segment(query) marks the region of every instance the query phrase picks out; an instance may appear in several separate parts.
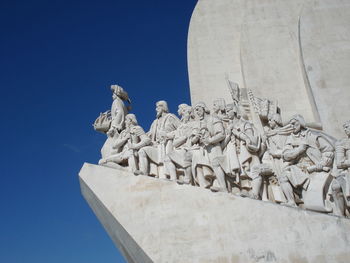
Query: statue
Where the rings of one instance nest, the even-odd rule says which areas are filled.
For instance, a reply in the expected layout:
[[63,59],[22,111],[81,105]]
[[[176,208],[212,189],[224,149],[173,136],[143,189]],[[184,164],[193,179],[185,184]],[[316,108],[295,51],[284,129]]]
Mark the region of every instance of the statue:
[[242,196],[249,196],[248,190],[251,189],[251,177],[250,175],[252,166],[260,164],[260,160],[259,155],[261,147],[261,139],[254,125],[250,122],[246,120],[236,112],[234,115],[233,124],[229,127],[230,131],[230,134],[234,135],[236,139],[237,150],[238,158],[240,166],[240,171],[239,182]]
[[[221,142],[225,139],[225,133],[222,121],[218,118],[209,114],[209,111],[204,103],[200,102],[195,105],[194,112],[196,119],[194,123],[192,143],[198,147],[193,150],[192,168],[194,177],[197,183],[202,187],[207,188],[211,187],[211,191],[216,191],[227,192],[227,189],[225,179],[225,174],[220,161],[222,160],[223,154],[221,146]],[[213,179],[217,179],[219,187],[212,185]],[[214,176],[210,173],[212,168]]]
[[348,121],[343,124],[344,131],[347,137],[337,141],[335,147],[336,154],[335,159],[334,175],[335,177],[332,183],[331,190],[332,188],[332,196],[336,207],[332,210],[334,214],[342,216],[346,215],[346,210],[349,216],[350,214],[350,121]]
[[282,154],[283,159],[286,161],[287,167],[282,171],[282,175],[279,179],[282,189],[287,199],[286,205],[291,206],[296,206],[294,192],[299,191],[299,196],[303,198],[305,208],[318,211],[329,212],[324,203],[325,197],[322,193],[327,192],[327,187],[333,162],[334,154],[334,148],[330,142],[322,135],[314,133],[310,130],[306,128],[306,124],[304,118],[300,115],[294,115],[289,122],[294,131],[287,138]]
[[120,132],[124,129],[125,125],[125,117],[128,112],[128,110],[124,103],[126,101],[130,103],[130,100],[126,91],[121,87],[117,85],[111,85],[111,89],[113,93],[112,95],[113,101],[111,108],[110,115],[110,126],[107,132],[107,139],[104,145],[101,150],[102,158],[105,158],[111,155],[113,150],[112,148],[113,142],[118,136]]
[[114,141],[114,145],[112,147],[114,150],[109,157],[103,158],[99,161],[99,164],[112,166],[110,163],[114,163],[125,166],[127,165],[133,173],[138,170],[137,159],[137,151],[143,147],[149,145],[151,141],[142,128],[138,124],[135,114],[126,114],[125,120],[126,128],[119,134],[118,138]]
[[179,104],[178,113],[182,120],[170,113],[166,101],[157,101],[156,106],[156,117],[147,133],[140,127],[134,114],[129,114],[124,102],[130,102],[128,95],[119,85],[112,85],[113,99],[111,110],[101,114],[93,125],[96,130],[107,134],[107,139],[101,151],[102,157],[98,164],[114,168],[126,167],[136,175],[142,174],[175,181],[179,184],[189,184],[209,189],[214,192],[228,192],[255,199],[267,200],[293,207],[299,206],[311,210],[343,216],[350,216],[350,120],[343,125],[347,137],[338,141],[330,135],[309,127],[301,115],[294,115],[287,125],[283,126],[277,102],[255,97],[251,90],[241,89],[234,82],[229,82],[233,103],[226,105],[224,98],[214,100],[212,115],[203,102],[197,103],[193,108],[186,104]]
[[228,190],[231,191],[234,185],[239,189],[241,168],[238,153],[238,146],[239,142],[238,139],[232,132],[235,126],[237,119],[237,115],[238,109],[235,104],[226,104],[226,118],[224,119],[225,133],[225,138],[222,143],[222,147],[224,151],[224,169],[227,176]]
[[191,143],[192,125],[191,125],[193,114],[192,107],[186,104],[180,104],[178,107],[178,113],[181,118],[181,123],[177,129],[173,133],[173,145],[174,149],[167,154],[165,158],[165,164],[166,168],[170,175],[170,177],[173,181],[177,176],[176,169],[182,169],[184,173],[184,177],[183,180],[178,180],[178,184],[192,184],[192,172],[191,168],[192,158]]
[[125,117],[128,111],[124,103],[124,101],[126,101],[130,102],[127,92],[125,92],[123,88],[117,85],[111,85],[111,89],[113,93],[112,98],[113,98],[113,102],[111,108],[111,115],[112,119],[111,122],[111,126],[107,134],[111,136],[123,130],[125,125]]
[[[180,120],[173,114],[169,113],[168,106],[166,101],[158,101],[156,104],[156,108],[157,118],[153,122],[151,126],[150,130],[147,134],[151,139],[152,145],[146,146],[140,149],[138,153],[139,155],[139,170],[137,174],[149,175],[153,173],[156,177],[167,178],[164,176],[170,173],[167,171],[162,172],[157,169],[157,171],[153,172],[150,171],[150,161],[158,167],[164,165],[165,157],[173,148],[173,138],[172,133],[178,128],[180,124]],[[176,180],[176,178],[171,178],[172,180]]]
[[283,147],[287,137],[286,135],[290,133],[286,127],[281,127],[283,126],[281,117],[279,113],[278,113],[268,115],[268,126],[265,131],[264,142],[267,148],[263,155],[261,164],[258,164],[252,167],[250,175],[252,182],[252,190],[249,195],[252,199],[261,199],[263,194],[263,180],[268,181],[270,191],[265,189],[266,198],[272,201],[281,203],[286,201],[279,185],[278,180],[281,176],[282,171],[285,165],[282,156]]

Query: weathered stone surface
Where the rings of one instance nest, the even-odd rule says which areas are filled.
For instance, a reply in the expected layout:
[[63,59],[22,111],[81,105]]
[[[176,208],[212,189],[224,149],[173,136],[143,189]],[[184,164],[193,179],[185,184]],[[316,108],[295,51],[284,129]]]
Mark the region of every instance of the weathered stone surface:
[[271,203],[242,198],[224,193],[218,193],[214,194],[207,190],[197,187],[181,185],[167,181],[144,176],[134,176],[125,169],[114,169],[85,163],[80,172],[81,189],[84,196],[117,246],[129,262],[255,262],[348,262],[350,257],[350,220],[344,218],[276,205]]
[[350,82],[350,18],[350,2],[341,0],[201,0],[197,5],[192,16],[189,30],[188,43],[188,64],[192,104],[202,100],[209,105],[213,98],[226,98],[230,96],[225,79],[225,75],[242,87],[252,89],[256,96],[277,100],[282,109],[283,119],[287,119],[297,113],[302,113],[307,122],[314,122],[322,124],[326,132],[338,138],[342,135],[341,125],[348,118],[344,112],[350,112],[350,94],[349,90]]

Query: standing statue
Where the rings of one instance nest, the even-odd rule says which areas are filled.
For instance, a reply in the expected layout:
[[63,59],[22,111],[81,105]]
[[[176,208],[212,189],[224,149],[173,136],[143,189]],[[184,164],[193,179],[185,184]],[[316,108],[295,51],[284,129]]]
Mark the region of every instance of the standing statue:
[[140,127],[134,114],[128,114],[128,110],[124,103],[130,101],[127,93],[119,85],[112,85],[113,99],[111,110],[101,114],[94,123],[94,129],[108,135],[107,139],[101,150],[102,156],[98,164],[114,168],[127,167],[136,175],[141,174],[176,181],[180,184],[198,185],[203,188],[209,188],[213,191],[230,192],[255,199],[268,200],[294,207],[298,205],[306,209],[343,216],[350,216],[350,120],[343,124],[346,138],[337,141],[330,135],[307,127],[304,118],[300,115],[293,116],[287,125],[283,126],[277,101],[272,101],[255,97],[251,90],[241,89],[235,83],[228,81],[233,103],[226,105],[224,98],[213,100],[213,109],[211,113],[203,102],[197,103],[193,108],[186,104],[180,104],[177,111],[182,120],[169,112],[167,102],[162,100],[156,103],[156,117],[147,133]]
[[126,101],[130,102],[127,92],[125,92],[123,88],[117,85],[111,85],[111,89],[113,93],[112,98],[113,98],[113,102],[111,108],[111,115],[112,119],[110,128],[108,132],[106,133],[110,136],[114,136],[114,134],[118,133],[124,129],[125,125],[125,117],[128,112],[128,111],[124,103],[124,101]]
[[[151,139],[152,145],[144,147],[139,150],[139,165],[140,171],[136,172],[144,175],[148,175],[153,174],[162,178],[165,178],[165,175],[169,174],[168,170],[163,172],[158,169],[154,172],[150,172],[150,163],[156,164],[158,168],[164,165],[165,157],[167,154],[173,150],[173,140],[172,133],[178,128],[180,124],[180,120],[173,114],[169,113],[168,105],[166,101],[158,101],[156,104],[156,108],[157,118],[153,122],[151,126],[150,130],[147,134]],[[172,178],[170,179],[176,180],[176,178]]]
[[165,164],[166,168],[170,175],[171,180],[175,180],[177,177],[177,168],[183,170],[184,174],[183,180],[179,180],[178,183],[183,184],[190,184],[192,181],[192,172],[191,167],[192,157],[191,144],[192,124],[192,107],[186,104],[180,104],[178,107],[178,113],[181,118],[181,123],[177,129],[173,133],[173,145],[174,149],[167,154],[165,160]]
[[287,163],[286,169],[284,169],[280,178],[280,183],[287,200],[287,205],[292,206],[296,206],[294,192],[303,191],[298,195],[303,198],[305,208],[318,211],[329,212],[326,208],[324,204],[326,189],[329,183],[331,167],[332,167],[334,155],[334,148],[330,142],[322,135],[314,133],[310,130],[306,128],[306,124],[304,118],[300,115],[294,115],[289,122],[294,131],[287,138],[282,154],[283,158]]
[[252,190],[250,193],[250,197],[254,199],[261,199],[263,192],[262,185],[263,187],[263,181],[269,181],[269,191],[265,194],[269,195],[266,198],[272,201],[279,202],[284,202],[286,201],[282,192],[278,184],[278,178],[281,178],[282,171],[285,165],[283,161],[282,155],[284,144],[286,140],[287,136],[286,135],[290,133],[286,127],[281,127],[283,126],[281,117],[279,113],[278,113],[268,115],[268,127],[266,128],[264,142],[263,142],[266,146],[266,150],[263,155],[261,164],[254,165],[251,170],[250,176],[252,179]]
[[124,129],[125,125],[125,117],[128,112],[127,108],[124,103],[126,101],[130,102],[127,92],[121,87],[117,85],[111,85],[111,89],[113,93],[112,95],[113,101],[111,108],[111,121],[110,126],[107,132],[107,139],[101,150],[102,158],[105,158],[111,155],[113,150],[112,148],[113,142],[118,136],[120,132]]
[[[192,143],[199,146],[193,151],[192,169],[194,177],[197,183],[202,187],[209,188],[210,186],[212,191],[216,191],[227,192],[227,190],[224,171],[221,163],[223,156],[221,145],[221,143],[225,138],[225,133],[222,121],[218,118],[209,114],[209,111],[204,103],[200,102],[195,105],[194,112],[196,119],[194,123]],[[212,181],[216,179],[219,186],[212,186]],[[209,167],[213,170],[215,175],[211,176]]]
[[111,166],[111,163],[115,163],[119,165],[125,166],[127,165],[133,173],[138,170],[137,159],[137,151],[143,147],[149,145],[151,141],[142,128],[138,124],[135,114],[126,114],[125,120],[126,128],[119,134],[118,138],[114,141],[114,145],[112,147],[114,151],[113,151],[109,157],[103,158],[99,161],[99,164],[104,165]]
[[240,178],[241,168],[239,159],[238,152],[240,141],[232,132],[236,125],[237,119],[238,121],[237,115],[238,109],[236,105],[232,103],[226,105],[226,117],[224,120],[225,133],[226,137],[222,143],[222,148],[224,152],[224,169],[227,176],[228,189],[230,192],[235,185],[238,189],[240,185]]
[[246,120],[235,112],[234,116],[233,123],[230,128],[230,133],[235,136],[236,139],[238,158],[240,165],[240,175],[239,182],[241,189],[241,196],[249,196],[248,190],[251,189],[251,177],[250,175],[252,166],[260,164],[260,160],[259,155],[261,147],[261,138],[256,129],[254,125],[250,122]]
[[348,121],[343,124],[344,131],[347,137],[337,141],[335,148],[336,151],[334,173],[335,177],[332,183],[331,190],[332,188],[332,196],[336,207],[332,210],[334,214],[343,216],[346,215],[346,210],[349,216],[350,214],[350,121]]

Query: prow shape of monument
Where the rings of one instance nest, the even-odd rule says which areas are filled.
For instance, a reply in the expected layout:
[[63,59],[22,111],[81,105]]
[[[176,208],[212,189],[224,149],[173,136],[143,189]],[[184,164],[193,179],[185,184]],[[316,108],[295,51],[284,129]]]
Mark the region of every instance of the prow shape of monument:
[[350,223],[348,219],[322,214],[234,196],[223,193],[214,194],[207,190],[185,185],[180,185],[170,182],[149,177],[141,176],[135,177],[128,171],[124,169],[116,169],[89,164],[85,164],[80,172],[81,188],[83,195],[106,230],[127,261],[132,262],[241,262],[247,263],[252,262],[348,262],[350,255],[350,242],[348,234],[350,230]]
[[[336,65],[319,55],[335,54],[338,62],[340,56],[349,57],[349,16],[345,16],[350,4],[344,1],[220,0],[200,0],[194,12],[189,33],[189,70],[193,105],[179,104],[177,114],[170,113],[167,102],[163,100],[156,102],[156,116],[148,132],[138,125],[137,117],[131,113],[129,94],[119,85],[111,85],[113,102],[111,108],[100,115],[93,124],[95,130],[104,133],[107,138],[101,150],[99,165],[85,164],[79,173],[82,193],[109,234],[128,262],[350,262],[350,121],[346,121],[350,96],[345,87],[350,75],[344,73],[350,64],[348,60]],[[336,93],[340,94],[336,104],[327,104],[331,99],[334,103]],[[328,43],[323,36],[318,38],[321,33],[327,33]],[[320,24],[321,17],[329,24]],[[341,70],[336,71],[336,66],[342,66]],[[331,34],[332,27],[337,34]]]

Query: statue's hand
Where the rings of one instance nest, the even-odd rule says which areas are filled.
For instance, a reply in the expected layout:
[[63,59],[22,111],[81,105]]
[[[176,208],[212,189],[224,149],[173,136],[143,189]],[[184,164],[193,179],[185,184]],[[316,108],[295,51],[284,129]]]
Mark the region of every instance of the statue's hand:
[[110,128],[107,132],[107,136],[109,137],[113,137],[115,133],[113,126],[112,128]]
[[323,164],[322,163],[319,163],[315,164],[315,165],[317,173],[318,172],[322,172],[323,170]]
[[346,168],[350,168],[350,160],[345,160],[344,163],[346,167]]
[[167,133],[166,132],[162,130],[163,131],[159,131],[159,136],[164,139],[165,137],[166,139]]
[[300,154],[305,152],[307,148],[307,145],[306,144],[302,144],[298,146],[298,147]]
[[131,143],[128,145],[128,148],[132,150],[136,150],[135,144]]
[[273,158],[281,158],[281,154],[276,151],[268,150],[268,151]]
[[237,129],[233,128],[232,130],[232,134],[236,136],[237,138],[239,135],[239,131]]
[[167,133],[166,135],[166,139],[171,140],[173,140],[175,138],[175,134],[173,133]]
[[346,169],[350,166],[345,162],[347,161],[343,161],[339,163],[338,162],[337,167],[339,169]]
[[203,142],[203,144],[207,146],[211,144],[210,139],[209,137],[205,137],[202,142]]
[[121,131],[123,130],[123,126],[121,124],[117,124],[115,127],[116,130]]

